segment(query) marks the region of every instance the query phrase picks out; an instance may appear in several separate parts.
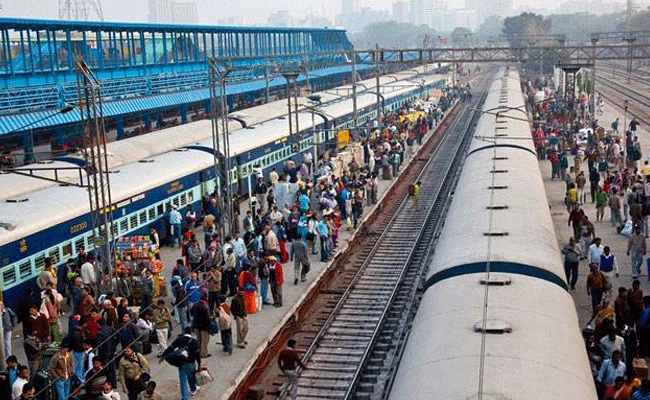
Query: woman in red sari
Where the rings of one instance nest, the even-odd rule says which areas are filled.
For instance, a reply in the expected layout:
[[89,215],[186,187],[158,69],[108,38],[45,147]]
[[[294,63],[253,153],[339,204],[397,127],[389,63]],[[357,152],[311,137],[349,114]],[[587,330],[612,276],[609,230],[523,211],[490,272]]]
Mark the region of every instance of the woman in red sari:
[[246,265],[239,275],[238,281],[240,289],[242,289],[244,293],[244,303],[245,309],[247,314],[253,314],[257,311],[256,294],[257,287],[256,283],[255,276],[250,265]]

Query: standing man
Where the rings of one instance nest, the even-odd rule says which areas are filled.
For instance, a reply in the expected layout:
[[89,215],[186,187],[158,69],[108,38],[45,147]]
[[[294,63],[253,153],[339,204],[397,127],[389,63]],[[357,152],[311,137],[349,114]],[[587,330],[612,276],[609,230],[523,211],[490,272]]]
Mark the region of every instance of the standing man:
[[175,247],[175,241],[177,241],[179,249],[182,245],[182,233],[181,235],[182,216],[178,210],[178,206],[173,206],[173,207],[169,215],[170,222],[172,233],[171,247]]
[[137,400],[138,394],[145,389],[144,382],[142,379],[142,374],[147,373],[149,366],[146,358],[139,353],[137,353],[130,347],[126,347],[123,351],[123,356],[119,362],[118,373],[118,378],[123,390],[123,392],[127,394],[129,400]]
[[198,279],[198,275],[197,272],[190,272],[190,279],[185,285],[186,296],[187,300],[186,304],[188,310],[192,310],[194,305],[201,300],[201,283]]
[[572,290],[575,290],[575,285],[577,281],[578,277],[578,268],[581,254],[582,254],[580,247],[575,241],[574,237],[570,237],[569,242],[562,250],[562,252],[564,255],[564,266],[567,282],[570,286]]
[[12,386],[12,398],[17,399],[22,395],[23,388],[29,381],[29,370],[27,366],[22,365],[18,367],[18,376],[16,380]]
[[71,356],[68,351],[68,345],[66,342],[62,342],[58,351],[51,360],[48,368],[48,372],[52,380],[54,381],[58,397],[58,399],[68,399],[70,392],[70,388],[71,378],[74,373],[73,361]]
[[200,300],[196,303],[193,306],[190,310],[190,314],[192,315],[192,326],[196,331],[197,340],[200,347],[200,354],[201,358],[204,358],[212,356],[208,352],[208,345],[210,337],[211,327],[211,322],[210,313],[208,307],[207,298],[207,294],[202,294]]
[[308,255],[308,251],[307,247],[305,243],[300,235],[296,235],[292,243],[290,250],[290,257],[294,264],[294,285],[298,284],[299,276],[302,283],[306,280],[306,275],[310,265]]
[[287,343],[287,347],[283,350],[281,352],[278,357],[278,365],[280,369],[284,374],[286,378],[286,382],[279,388],[280,391],[287,390],[290,396],[294,400],[297,398],[297,387],[298,373],[297,368],[300,366],[303,370],[308,368],[303,364],[294,347],[296,343],[295,339],[290,339]]
[[90,288],[93,296],[97,295],[96,274],[94,263],[94,258],[92,254],[87,254],[86,260],[81,267],[81,276],[84,286]]
[[9,356],[13,354],[12,349],[12,345],[11,341],[13,329],[18,323],[18,319],[16,314],[9,308],[5,307],[4,302],[0,299],[0,318],[2,318],[3,327],[2,338],[2,343],[5,347],[5,355]]
[[254,190],[257,203],[258,207],[263,213],[265,208],[266,200],[267,187],[263,180],[263,177],[259,177],[255,186]]
[[189,397],[195,393],[199,388],[196,384],[196,380],[195,375],[196,369],[201,367],[200,347],[198,341],[191,336],[192,328],[185,326],[184,333],[175,339],[167,349],[163,352],[162,356],[163,360],[167,354],[178,349],[187,349],[187,359],[178,366],[181,391],[181,400],[189,400]]
[[607,287],[607,279],[605,275],[598,269],[598,265],[594,264],[590,264],[591,272],[587,278],[587,292],[591,297],[593,314],[595,315],[597,306],[601,304],[603,295]]
[[627,253],[631,258],[632,279],[636,279],[640,276],[641,265],[643,261],[643,257],[647,251],[646,237],[641,233],[641,228],[635,225],[633,233],[628,240]]
[[235,318],[237,333],[237,345],[241,348],[245,348],[247,343],[246,338],[248,330],[248,321],[243,298],[243,292],[241,288],[238,288],[236,295],[233,298],[231,304],[231,310],[232,314]]
[[157,306],[153,313],[153,318],[154,326],[156,333],[158,341],[158,355],[160,356],[167,346],[168,334],[168,327],[171,326],[172,321],[172,317],[170,312],[165,305],[164,300],[160,299],[157,302]]

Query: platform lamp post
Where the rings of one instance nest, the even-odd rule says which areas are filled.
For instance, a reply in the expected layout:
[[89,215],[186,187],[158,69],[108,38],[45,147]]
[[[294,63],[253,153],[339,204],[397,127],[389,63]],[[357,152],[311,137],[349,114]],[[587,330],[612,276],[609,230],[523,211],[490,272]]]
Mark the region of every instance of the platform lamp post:
[[623,159],[626,160],[622,162],[624,166],[623,168],[624,170],[627,165],[627,108],[629,104],[628,100],[626,99],[624,100],[623,101],[623,133]]
[[321,103],[321,95],[310,95],[306,97],[311,103],[309,108],[311,112],[312,125],[313,137],[313,159],[311,167],[312,177],[312,184],[316,185],[315,184],[316,180],[316,166],[318,163],[318,147],[319,139],[318,137],[319,133],[316,129],[315,124],[315,112],[314,108]]
[[[234,215],[231,183],[230,150],[228,120],[228,109],[226,87],[227,89],[227,77],[235,69],[227,62],[222,60],[210,59],[208,63],[210,69],[211,83],[212,120],[213,132],[212,136],[215,168],[215,175],[217,171],[217,154],[220,150],[218,121],[215,109],[219,108],[221,118],[222,132],[221,139],[223,147],[221,154],[223,155],[222,176],[216,179],[218,183],[225,184],[225,188],[218,185],[219,196],[224,200],[225,215],[228,220],[228,231],[231,236],[234,232]],[[217,103],[216,86],[217,79],[220,84],[220,101]],[[222,223],[222,233],[225,237],[225,225]]]
[[[295,130],[297,134],[299,132],[298,119],[297,87],[297,80],[299,73],[296,69],[284,71],[283,70],[282,75],[286,80],[286,90],[288,110],[289,134],[290,141],[292,148],[292,153],[298,153],[299,150],[297,142],[297,135],[294,135],[293,130],[293,122],[292,120],[294,112],[292,102],[292,96],[295,95],[295,121],[296,125]],[[292,86],[296,93],[292,94]]]

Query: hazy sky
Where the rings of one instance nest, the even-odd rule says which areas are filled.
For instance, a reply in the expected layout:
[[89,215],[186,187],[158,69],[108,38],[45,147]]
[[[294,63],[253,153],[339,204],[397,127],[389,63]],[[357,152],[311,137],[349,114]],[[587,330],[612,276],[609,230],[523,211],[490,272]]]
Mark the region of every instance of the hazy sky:
[[[218,21],[238,16],[245,23],[264,23],[268,14],[280,10],[289,10],[294,16],[311,12],[332,18],[341,11],[341,0],[195,0],[199,6],[199,23],[214,24]],[[0,0],[2,7],[0,15],[5,17],[42,18],[56,19],[58,15],[58,0]],[[147,22],[148,0],[101,0],[104,13],[106,20],[114,21]],[[397,0],[359,0],[360,6],[368,6],[377,10],[390,10],[392,4]],[[536,0],[514,0],[515,8],[525,5],[531,5],[537,8],[541,3]],[[444,0],[451,9],[464,7],[464,0]],[[559,6],[564,0],[551,3],[555,7]],[[647,3],[647,0],[636,0],[635,3]],[[612,0],[620,3],[623,0]]]

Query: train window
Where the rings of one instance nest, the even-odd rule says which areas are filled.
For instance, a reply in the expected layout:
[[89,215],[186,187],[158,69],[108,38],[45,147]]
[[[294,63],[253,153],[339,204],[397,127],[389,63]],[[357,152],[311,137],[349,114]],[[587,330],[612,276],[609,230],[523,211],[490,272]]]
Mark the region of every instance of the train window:
[[72,244],[70,241],[62,246],[62,257],[64,258],[68,258],[72,256],[73,252],[72,248]]
[[150,207],[148,210],[148,214],[149,220],[154,220],[156,217],[156,207]]
[[180,197],[180,205],[182,206],[186,205],[186,196],[185,194],[181,194]]
[[120,220],[120,233],[123,234],[127,232],[129,230],[128,225],[128,219],[126,218],[124,218]]
[[86,247],[89,252],[95,248],[95,243],[92,232],[91,234],[86,235],[86,241],[87,245]]
[[48,252],[48,256],[50,259],[53,265],[57,265],[60,258],[59,255],[59,251],[58,247],[53,249]]
[[75,252],[78,253],[81,247],[85,247],[85,240],[83,236],[78,238],[77,238],[75,242]]
[[157,205],[157,214],[160,215],[164,214],[164,205],[162,203]]
[[115,222],[113,222],[111,226],[112,235],[115,236],[113,237],[119,236],[118,228],[119,228],[117,223]]
[[3,286],[7,287],[6,286],[16,281],[16,271],[14,266],[6,267],[3,271]]
[[187,202],[189,203],[193,203],[194,201],[194,195],[193,191],[189,191],[187,194]]
[[29,277],[32,273],[31,264],[31,260],[27,260],[25,261],[19,265],[19,275],[21,279],[23,279]]
[[147,222],[147,215],[146,211],[141,211],[139,215],[139,221],[140,225],[145,225]]
[[[35,257],[35,262],[36,270],[38,271],[42,270],[45,264],[45,254],[40,254]],[[22,274],[21,272],[21,276],[22,278]]]
[[172,202],[174,206],[179,207],[180,201],[179,202],[179,197],[177,196],[173,198]]
[[136,229],[138,226],[138,220],[137,215],[132,215],[129,220],[130,224],[130,229]]

